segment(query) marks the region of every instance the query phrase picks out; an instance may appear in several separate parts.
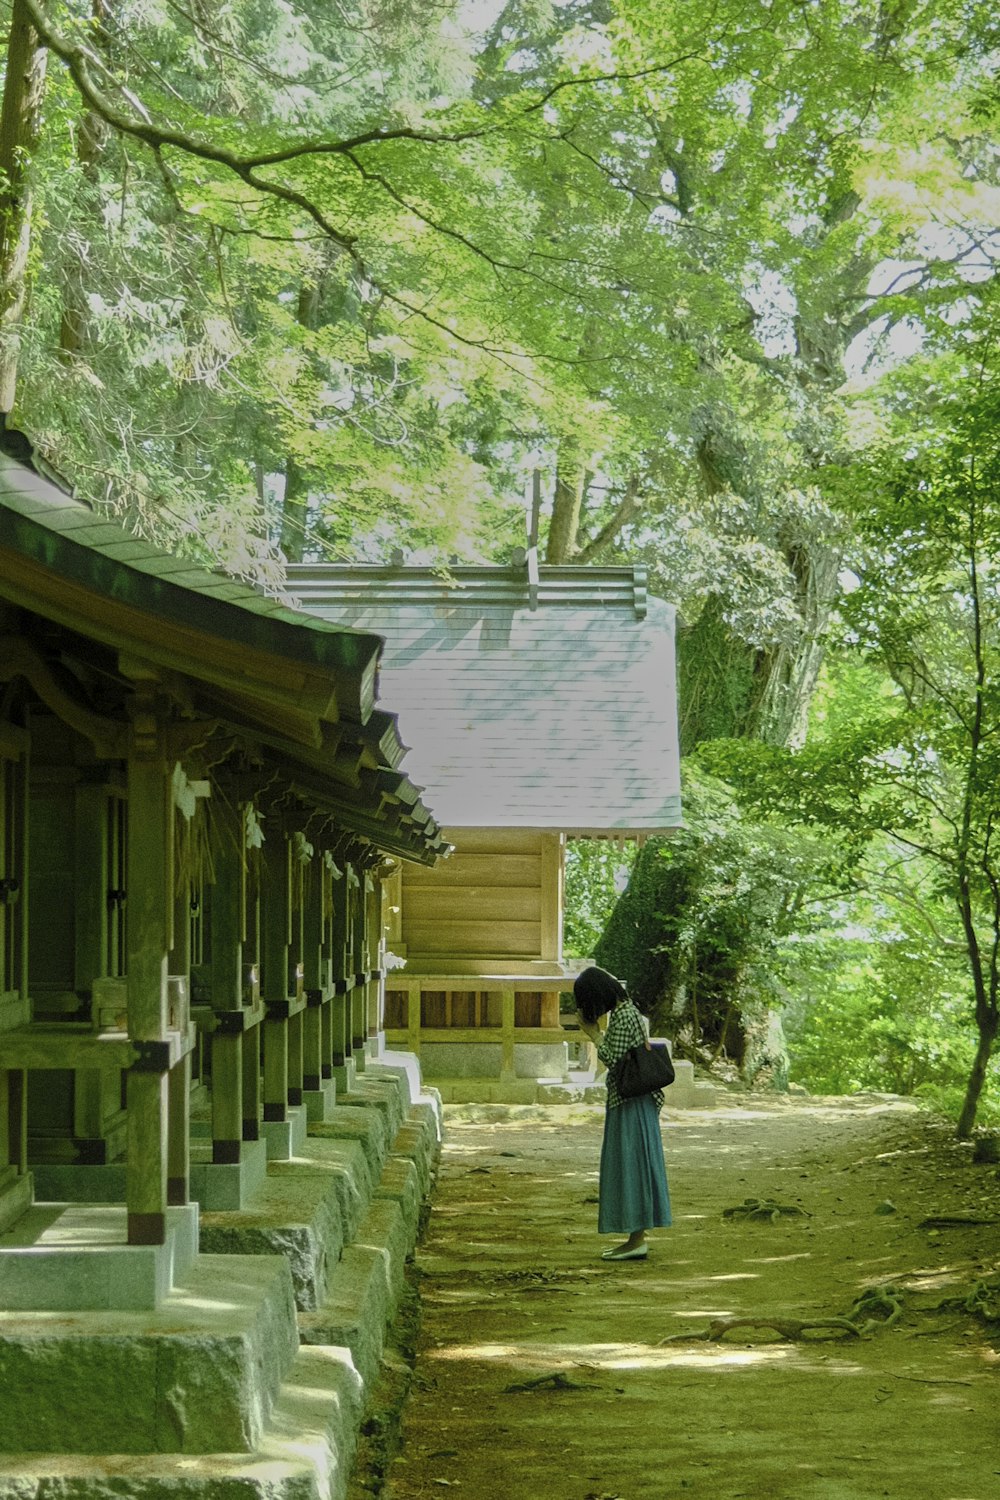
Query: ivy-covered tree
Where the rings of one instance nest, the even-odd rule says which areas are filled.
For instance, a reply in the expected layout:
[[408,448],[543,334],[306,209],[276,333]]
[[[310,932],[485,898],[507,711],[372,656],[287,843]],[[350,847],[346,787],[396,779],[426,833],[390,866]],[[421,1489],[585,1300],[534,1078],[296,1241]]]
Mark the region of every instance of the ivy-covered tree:
[[685,827],[668,837],[648,839],[638,852],[629,880],[593,953],[597,962],[624,978],[636,1000],[691,1058],[706,1064],[722,1059],[736,1065],[745,1082],[782,1087],[788,1082],[788,1056],[778,1015],[782,995],[783,943],[790,933],[808,925],[811,907],[828,887],[826,852],[809,834],[745,817],[728,789],[689,764],[685,784]]

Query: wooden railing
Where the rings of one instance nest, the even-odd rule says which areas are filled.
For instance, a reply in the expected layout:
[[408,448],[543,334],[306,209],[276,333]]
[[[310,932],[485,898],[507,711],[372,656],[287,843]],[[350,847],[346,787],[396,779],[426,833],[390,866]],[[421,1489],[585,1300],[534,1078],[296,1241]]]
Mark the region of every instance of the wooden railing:
[[512,974],[409,974],[397,971],[386,976],[385,1025],[387,1043],[420,1054],[422,1045],[494,1043],[501,1047],[501,1077],[514,1075],[514,1045],[557,1045],[567,1042],[567,1033],[560,1023],[560,994],[572,989],[572,978],[564,975]]

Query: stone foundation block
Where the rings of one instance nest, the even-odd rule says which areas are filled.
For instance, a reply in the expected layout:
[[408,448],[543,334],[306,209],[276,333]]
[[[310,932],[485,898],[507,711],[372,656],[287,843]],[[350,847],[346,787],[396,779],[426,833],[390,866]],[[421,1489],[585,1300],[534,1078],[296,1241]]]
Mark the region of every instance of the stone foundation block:
[[[215,1163],[210,1160],[211,1143],[196,1143],[191,1147],[190,1194],[205,1211],[238,1210],[249,1201],[265,1180],[267,1169],[267,1143],[263,1140],[241,1142],[240,1161],[235,1163]],[[202,1154],[208,1159],[198,1159]]]
[[424,1197],[420,1187],[420,1179],[415,1162],[401,1155],[391,1155],[384,1166],[381,1179],[375,1194],[376,1199],[390,1199],[399,1204],[408,1232],[410,1249],[415,1242],[419,1226],[421,1205]]
[[287,1160],[299,1153],[307,1135],[308,1124],[305,1106],[292,1106],[287,1108],[287,1118],[282,1121],[263,1121],[260,1128],[262,1136],[267,1144],[267,1160]]
[[513,1051],[515,1077],[527,1079],[549,1079],[563,1081],[567,1078],[569,1065],[568,1045],[564,1042],[542,1045],[515,1043]]
[[280,1184],[299,1175],[303,1166],[307,1167],[314,1183],[322,1180],[326,1191],[334,1196],[345,1242],[352,1238],[373,1195],[377,1178],[373,1176],[369,1159],[360,1140],[310,1137],[305,1146],[303,1156],[288,1163],[272,1163],[269,1172],[269,1183],[274,1183],[276,1193],[281,1191]]
[[422,1041],[420,1057],[422,1072],[437,1085],[441,1080],[499,1078],[502,1064],[502,1047],[500,1042],[438,1042]]
[[0,1456],[0,1500],[156,1500],[344,1500],[362,1412],[363,1383],[347,1347],[300,1348],[284,1382],[257,1450],[248,1455],[220,1452],[188,1457],[175,1452],[134,1456],[119,1452],[97,1456],[23,1453]]
[[303,1091],[302,1101],[306,1111],[308,1122],[327,1119],[337,1101],[337,1088],[335,1080],[331,1078],[322,1080],[318,1089],[307,1089]]
[[315,1123],[311,1128],[311,1137],[319,1139],[352,1140],[360,1142],[366,1156],[373,1179],[377,1180],[388,1151],[390,1137],[384,1112],[370,1105],[354,1105],[338,1104],[327,1121]]
[[443,1138],[443,1105],[441,1093],[435,1088],[425,1086],[410,1110],[407,1117],[408,1121],[422,1121],[426,1123],[435,1139],[439,1149]]
[[198,1211],[194,1204],[168,1209],[166,1240],[162,1245],[136,1246],[127,1243],[127,1219],[124,1205],[34,1204],[0,1239],[0,1306],[9,1310],[73,1312],[102,1309],[153,1309],[161,1303],[171,1287],[188,1272],[197,1253]]
[[390,1139],[405,1117],[406,1112],[405,1093],[397,1078],[373,1077],[367,1072],[357,1080],[353,1089],[341,1097],[340,1102],[348,1107],[360,1105],[376,1108],[385,1113],[388,1133]]
[[0,1452],[117,1453],[121,1454],[251,1452],[260,1441],[283,1379],[293,1364],[297,1345],[291,1278],[285,1261],[277,1257],[199,1258],[181,1287],[175,1288],[156,1312],[0,1313]]
[[354,1242],[354,1248],[374,1250],[381,1259],[386,1279],[390,1307],[393,1315],[403,1288],[406,1259],[413,1249],[416,1225],[406,1223],[400,1204],[392,1199],[376,1199],[369,1207]]
[[412,1106],[421,1093],[422,1087],[421,1073],[419,1059],[412,1053],[385,1050],[376,1061],[369,1063],[365,1074],[370,1077],[380,1078],[390,1076],[399,1078],[405,1092],[405,1103],[407,1107]]
[[332,1279],[326,1302],[318,1311],[299,1316],[299,1331],[304,1345],[346,1346],[366,1388],[370,1388],[377,1375],[385,1342],[387,1328],[393,1317],[394,1305],[382,1255],[375,1249],[348,1245]]
[[322,1308],[299,1317],[300,1336],[305,1344],[346,1344],[367,1387],[375,1379],[384,1346],[386,1330],[396,1312],[403,1286],[405,1262],[414,1240],[398,1202],[386,1199],[373,1203],[361,1227],[356,1242],[347,1247],[332,1276],[328,1297]]
[[399,1130],[392,1144],[392,1156],[406,1159],[412,1163],[416,1172],[420,1198],[426,1198],[430,1192],[434,1176],[438,1154],[437,1143],[425,1122],[418,1119],[407,1121]]
[[333,1066],[332,1075],[338,1094],[348,1093],[353,1086],[358,1073],[357,1064],[352,1056],[342,1064]]

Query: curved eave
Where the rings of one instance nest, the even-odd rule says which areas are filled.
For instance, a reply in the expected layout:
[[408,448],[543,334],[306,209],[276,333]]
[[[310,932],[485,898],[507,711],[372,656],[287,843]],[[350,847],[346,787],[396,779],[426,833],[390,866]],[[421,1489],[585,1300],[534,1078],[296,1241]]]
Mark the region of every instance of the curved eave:
[[200,712],[264,747],[320,811],[327,810],[346,828],[385,851],[432,865],[448,847],[436,822],[420,800],[420,790],[397,768],[405,752],[394,714],[375,706],[382,637],[332,624],[289,609],[247,587],[159,551],[100,518],[45,479],[0,452],[0,598],[126,657],[137,659],[189,683]]
[[244,585],[166,554],[102,519],[8,456],[0,453],[1,545],[7,555],[3,591],[10,600],[111,646],[231,692],[237,688],[249,706],[256,698],[321,720],[367,722],[374,711],[381,641],[379,636],[334,625],[290,609]]

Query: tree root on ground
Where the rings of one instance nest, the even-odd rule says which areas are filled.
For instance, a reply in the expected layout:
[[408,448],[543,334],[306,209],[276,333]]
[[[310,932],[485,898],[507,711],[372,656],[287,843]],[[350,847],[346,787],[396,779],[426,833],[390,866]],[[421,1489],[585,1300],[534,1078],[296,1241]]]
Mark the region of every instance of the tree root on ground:
[[949,1215],[930,1215],[919,1221],[916,1227],[921,1228],[933,1229],[996,1225],[999,1221],[995,1218],[987,1218],[979,1217],[969,1214],[953,1214]]
[[964,1295],[943,1300],[933,1310],[950,1310],[959,1311],[975,1318],[983,1323],[1000,1323],[1000,1277],[995,1276],[977,1281]]
[[903,1310],[900,1291],[890,1286],[875,1286],[864,1289],[852,1305],[847,1315],[850,1320],[856,1321],[864,1315],[867,1319],[861,1326],[861,1333],[868,1333],[879,1327],[891,1327],[900,1320]]
[[827,1318],[800,1319],[752,1317],[713,1320],[705,1330],[672,1335],[658,1341],[658,1347],[674,1342],[721,1341],[728,1333],[741,1328],[770,1328],[786,1341],[809,1341],[806,1336],[814,1332],[832,1332],[842,1337],[861,1337],[862,1330],[848,1318],[839,1317]]
[[[895,1327],[904,1315],[905,1289],[890,1284],[866,1287],[855,1299],[845,1316],[803,1319],[749,1315],[741,1317],[713,1319],[702,1331],[677,1333],[658,1340],[656,1347],[676,1343],[717,1342],[738,1329],[771,1329],[782,1341],[816,1342],[825,1337],[866,1338],[879,1330]],[[1000,1324],[1000,1273],[995,1273],[978,1281],[961,1295],[944,1299],[930,1307],[916,1307],[915,1313],[955,1311],[990,1325]]]
[[723,1217],[762,1221],[778,1222],[782,1216],[810,1216],[807,1211],[798,1206],[781,1204],[772,1199],[746,1198],[742,1204],[722,1210]]
[[503,1388],[503,1394],[533,1392],[542,1390],[577,1391],[599,1389],[594,1385],[572,1381],[561,1370],[523,1382],[513,1383]]

